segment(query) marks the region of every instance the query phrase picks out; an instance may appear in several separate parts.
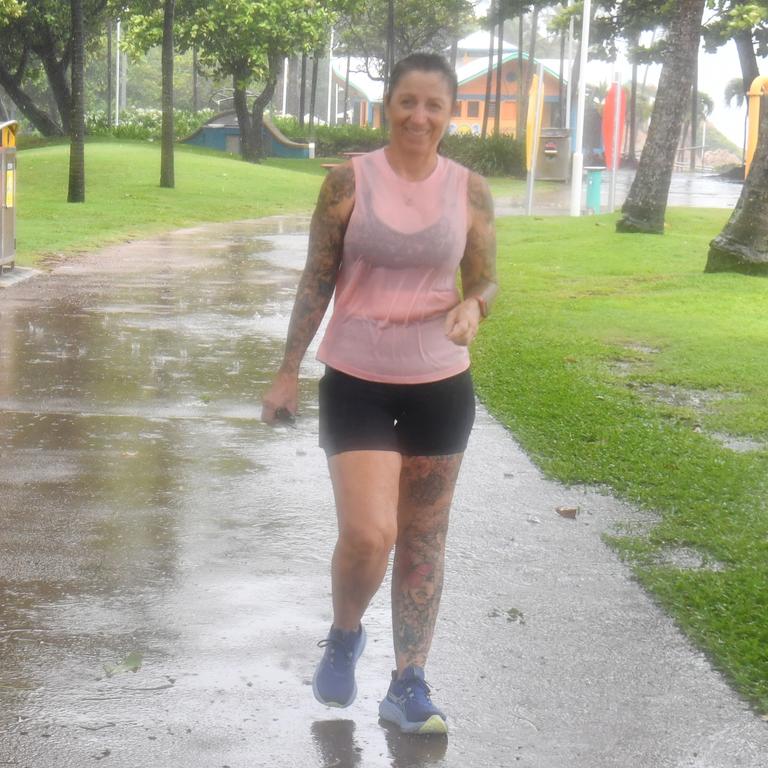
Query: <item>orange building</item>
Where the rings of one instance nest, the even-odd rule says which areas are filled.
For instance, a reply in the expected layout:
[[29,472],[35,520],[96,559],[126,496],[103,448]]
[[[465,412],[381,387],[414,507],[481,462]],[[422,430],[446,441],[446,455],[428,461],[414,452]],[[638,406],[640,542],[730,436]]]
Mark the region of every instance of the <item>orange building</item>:
[[[457,68],[458,95],[450,128],[451,133],[480,133],[485,111],[485,98],[488,69],[487,58],[477,59]],[[516,135],[520,83],[525,81],[527,75],[528,57],[524,53],[521,72],[517,51],[503,54],[501,70],[500,132],[512,135]],[[543,76],[544,84],[544,106],[541,126],[544,128],[559,125],[561,89],[559,76],[545,67]],[[488,125],[494,126],[497,105],[495,100],[496,92],[497,67],[495,59],[491,80],[491,100],[489,104]]]

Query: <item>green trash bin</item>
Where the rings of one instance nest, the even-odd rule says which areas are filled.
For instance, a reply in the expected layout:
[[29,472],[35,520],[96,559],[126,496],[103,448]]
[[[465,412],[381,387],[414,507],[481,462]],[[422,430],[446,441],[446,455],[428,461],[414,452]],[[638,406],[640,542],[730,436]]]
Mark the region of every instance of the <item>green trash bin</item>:
[[15,225],[16,221],[16,136],[19,125],[16,121],[0,123],[0,272],[7,267],[13,268],[15,263],[16,241]]
[[597,214],[601,213],[601,198],[602,172],[607,169],[603,166],[592,166],[583,168],[586,172],[587,176],[586,207],[588,213]]

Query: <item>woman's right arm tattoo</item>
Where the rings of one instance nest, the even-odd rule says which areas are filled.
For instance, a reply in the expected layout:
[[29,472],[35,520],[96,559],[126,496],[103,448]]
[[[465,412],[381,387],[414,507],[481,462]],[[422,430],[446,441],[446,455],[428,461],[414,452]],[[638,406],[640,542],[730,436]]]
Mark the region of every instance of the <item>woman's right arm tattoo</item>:
[[311,222],[307,262],[298,286],[296,297],[289,325],[285,351],[281,371],[297,373],[302,359],[320,324],[334,291],[342,256],[344,235],[354,199],[355,183],[352,166],[346,164],[336,169],[332,169],[323,183]]

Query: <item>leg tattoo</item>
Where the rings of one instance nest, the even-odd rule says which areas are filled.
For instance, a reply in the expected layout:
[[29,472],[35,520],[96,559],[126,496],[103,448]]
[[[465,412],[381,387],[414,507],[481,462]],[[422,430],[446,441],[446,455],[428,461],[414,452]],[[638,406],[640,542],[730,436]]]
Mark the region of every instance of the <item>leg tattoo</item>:
[[444,568],[444,554],[451,501],[462,455],[404,458],[400,484],[399,527],[394,566],[392,588],[393,626],[395,650],[399,671],[410,665],[424,667],[431,643],[442,591]]

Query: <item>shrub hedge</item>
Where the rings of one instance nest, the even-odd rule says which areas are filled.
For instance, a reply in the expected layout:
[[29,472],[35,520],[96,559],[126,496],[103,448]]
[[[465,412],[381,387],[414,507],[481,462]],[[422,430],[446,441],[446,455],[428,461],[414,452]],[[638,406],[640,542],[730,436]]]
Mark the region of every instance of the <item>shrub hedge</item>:
[[[444,137],[440,150],[442,154],[485,176],[525,176],[525,151],[523,142],[506,135],[484,139],[468,134],[459,134]],[[386,144],[386,135],[382,130],[355,126],[314,126],[312,139],[307,128],[301,129],[296,118],[272,117],[273,122],[285,135],[295,141],[307,142],[311,140],[315,142],[317,156],[326,157],[338,156],[344,152],[370,151]]]
[[[525,152],[524,143],[506,135],[484,139],[468,134],[447,135],[441,143],[440,150],[442,154],[485,176],[525,176]],[[374,150],[386,144],[386,133],[380,129],[347,125],[328,126],[315,125],[310,139],[307,128],[301,129],[296,118],[273,117],[272,121],[289,139],[302,142],[315,141],[317,157],[334,157],[346,152],[365,152]],[[86,116],[86,133],[91,136],[108,136],[125,140],[159,141],[161,136],[162,112],[156,109],[132,109],[121,112],[119,126],[109,126],[105,111],[88,112]],[[214,116],[214,110],[201,110],[197,112],[174,110],[174,130],[177,140],[185,138]],[[24,146],[35,146],[35,141],[31,135],[25,134]],[[49,140],[40,139],[40,143],[49,143]]]
[[[148,109],[137,108],[120,111],[120,125],[108,125],[106,112],[102,111],[90,112],[86,114],[86,134],[93,136],[109,136],[124,140],[136,140],[159,141],[161,137],[162,111],[158,109]],[[213,110],[206,109],[196,112],[181,110],[174,110],[174,134],[177,140],[186,138],[216,114]]]
[[485,139],[464,133],[444,137],[441,146],[441,153],[484,176],[505,176],[526,177],[524,143],[507,135],[493,136]]

